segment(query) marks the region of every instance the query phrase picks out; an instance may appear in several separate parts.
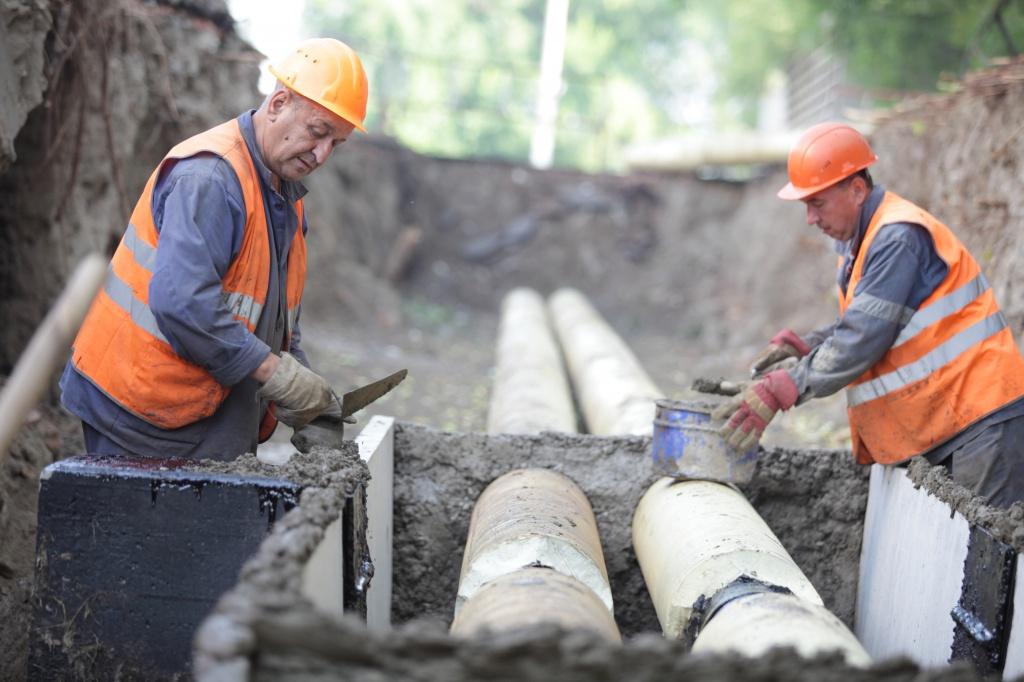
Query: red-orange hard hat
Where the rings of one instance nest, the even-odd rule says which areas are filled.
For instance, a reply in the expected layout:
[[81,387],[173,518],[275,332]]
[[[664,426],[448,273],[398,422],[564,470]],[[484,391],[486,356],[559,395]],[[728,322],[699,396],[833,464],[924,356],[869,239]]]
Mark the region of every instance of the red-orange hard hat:
[[779,191],[777,197],[788,200],[803,199],[836,183],[873,164],[878,158],[871,149],[866,139],[857,131],[848,125],[837,123],[821,123],[810,128],[801,136],[790,151],[788,159],[788,174],[790,182]]
[[365,117],[368,94],[368,83],[361,61],[353,49],[341,41],[330,38],[316,38],[304,41],[295,50],[275,64],[269,67],[269,71],[282,83],[290,89],[322,106],[352,124],[362,132],[366,132],[363,123]]

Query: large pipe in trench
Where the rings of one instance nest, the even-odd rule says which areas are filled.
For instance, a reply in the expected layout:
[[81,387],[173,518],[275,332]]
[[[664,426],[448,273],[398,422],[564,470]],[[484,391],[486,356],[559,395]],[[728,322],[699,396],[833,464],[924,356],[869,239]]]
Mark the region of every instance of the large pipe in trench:
[[[589,629],[612,641],[619,641],[619,634],[614,625],[612,597],[595,518],[586,496],[574,482],[559,473],[542,469],[514,470],[493,481],[481,494],[473,510],[462,565],[452,634],[469,635],[482,629],[509,630],[545,621],[571,629]],[[532,567],[542,572],[522,572]]]
[[576,433],[577,429],[575,408],[559,349],[550,324],[544,300],[535,290],[517,287],[504,298],[496,348],[496,369],[487,423],[487,432],[525,434],[552,431]]
[[552,319],[564,352],[571,376],[589,432],[600,435],[651,435],[655,411],[654,401],[664,396],[644,370],[629,348],[579,291],[572,289],[561,289],[553,294],[549,301]]
[[653,484],[640,500],[633,518],[634,549],[665,636],[678,640],[695,636],[693,651],[737,652],[753,658],[776,646],[791,646],[804,656],[839,650],[851,665],[867,665],[870,657],[847,627],[825,608],[818,593],[769,528],[741,493],[728,486],[708,481],[681,481],[664,477]]

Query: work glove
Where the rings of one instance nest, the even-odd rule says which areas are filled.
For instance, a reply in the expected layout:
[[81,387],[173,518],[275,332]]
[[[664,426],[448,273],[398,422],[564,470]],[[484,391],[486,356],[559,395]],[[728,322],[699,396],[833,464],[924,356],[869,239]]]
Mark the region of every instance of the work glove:
[[783,329],[770,340],[769,344],[756,358],[751,367],[751,374],[756,377],[765,370],[780,362],[789,358],[801,358],[810,352],[810,348],[796,333],[789,329]]
[[713,411],[711,417],[717,420],[728,419],[719,431],[722,437],[739,452],[746,452],[757,445],[765,429],[778,411],[790,409],[796,402],[799,394],[796,384],[785,370],[775,370],[749,385],[744,391]]
[[[325,379],[303,365],[291,354],[284,352],[276,369],[270,378],[259,390],[259,394],[263,399],[276,403],[275,415],[278,420],[294,428],[300,428],[322,413],[337,401],[332,389]],[[337,410],[340,416],[340,405]]]

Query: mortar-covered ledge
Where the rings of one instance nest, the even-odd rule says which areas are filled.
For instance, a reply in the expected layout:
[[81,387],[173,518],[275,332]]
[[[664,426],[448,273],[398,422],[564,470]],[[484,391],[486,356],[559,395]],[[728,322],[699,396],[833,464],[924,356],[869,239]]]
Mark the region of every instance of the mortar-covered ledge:
[[907,468],[907,476],[916,487],[922,487],[929,493],[947,504],[953,512],[959,512],[970,524],[979,526],[990,532],[994,538],[1010,545],[1019,552],[1024,552],[1024,502],[1019,502],[1006,509],[987,506],[982,499],[976,496],[969,490],[953,481],[944,466],[932,465],[921,457],[913,459]]
[[[195,678],[201,680],[248,680],[251,673],[251,657],[263,647],[260,624],[273,623],[287,614],[303,614],[311,618],[320,617],[320,611],[335,612],[333,605],[312,603],[306,583],[308,566],[329,533],[333,531],[352,500],[358,497],[369,479],[369,469],[360,458],[356,444],[348,441],[344,450],[315,449],[306,455],[298,454],[282,467],[282,474],[311,484],[301,494],[299,504],[278,521],[255,555],[243,565],[237,585],[220,599],[214,610],[197,631],[194,641],[193,660]],[[362,535],[365,535],[365,515],[361,516]],[[260,469],[269,465],[255,464]]]

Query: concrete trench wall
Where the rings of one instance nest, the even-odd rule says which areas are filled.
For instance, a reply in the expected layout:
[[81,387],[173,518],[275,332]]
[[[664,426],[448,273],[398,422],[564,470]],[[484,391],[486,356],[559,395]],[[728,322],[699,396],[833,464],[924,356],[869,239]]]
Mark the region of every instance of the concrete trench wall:
[[[686,656],[684,643],[663,639],[630,548],[629,526],[637,499],[656,474],[648,469],[647,439],[552,434],[521,436],[446,433],[400,422],[395,430],[394,628],[384,633],[367,627],[359,618],[313,608],[299,586],[302,570],[332,517],[319,492],[304,494],[298,507],[279,522],[256,556],[245,565],[238,585],[226,595],[196,637],[197,678],[272,680],[352,679],[357,680],[613,679],[654,680],[685,675],[688,679],[907,680],[981,679],[967,668],[924,671],[909,661],[886,663],[862,670],[847,667],[835,656],[803,660],[777,650],[752,661],[730,656]],[[461,554],[473,501],[496,475],[526,464],[553,469],[573,477],[588,494],[599,526],[616,605],[616,617],[626,636],[623,645],[611,644],[583,631],[566,632],[553,625],[466,638],[452,637],[446,631],[454,605]],[[779,538],[810,577],[817,576],[824,601],[850,621],[853,593],[842,580],[855,581],[858,549],[867,488],[864,470],[853,465],[847,452],[766,450],[757,474],[744,492],[766,520],[789,518],[789,523],[776,524]]]

